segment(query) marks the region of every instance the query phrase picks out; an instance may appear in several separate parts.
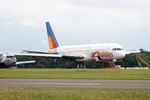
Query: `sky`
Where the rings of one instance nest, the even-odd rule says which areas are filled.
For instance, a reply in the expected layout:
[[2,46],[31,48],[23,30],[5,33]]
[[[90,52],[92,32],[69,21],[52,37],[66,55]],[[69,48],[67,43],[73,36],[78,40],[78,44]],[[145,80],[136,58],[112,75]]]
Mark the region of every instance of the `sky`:
[[0,0],[0,52],[19,52],[23,50],[34,50],[47,51],[48,49],[47,36],[45,24],[46,20],[50,22],[59,44],[63,46],[68,45],[92,44],[97,43],[107,43],[112,42],[121,44],[125,50],[139,49],[141,48],[146,50],[150,50],[150,0]]

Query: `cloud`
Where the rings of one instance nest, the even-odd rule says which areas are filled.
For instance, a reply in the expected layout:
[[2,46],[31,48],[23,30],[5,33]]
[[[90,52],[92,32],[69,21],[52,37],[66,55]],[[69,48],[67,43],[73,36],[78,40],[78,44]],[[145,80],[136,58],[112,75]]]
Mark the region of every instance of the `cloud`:
[[41,43],[48,46],[48,43],[46,39],[43,39],[42,38]]
[[11,21],[4,21],[6,22],[2,24],[7,27],[8,26],[12,25],[14,23]]
[[21,21],[21,25],[28,27],[37,27],[35,26],[39,24],[37,23],[35,23],[37,22],[31,19],[24,19]]
[[[17,50],[15,51],[21,50],[25,48],[34,49],[47,49],[48,46],[41,44],[46,44],[47,35],[46,33],[45,26],[44,22],[48,20],[50,21],[54,31],[59,41],[62,45],[78,44],[95,42],[101,43],[104,42],[117,42],[123,44],[127,48],[145,48],[150,50],[148,46],[141,44],[147,44],[146,41],[140,41],[142,36],[147,36],[143,38],[149,42],[150,42],[148,37],[150,37],[149,33],[150,31],[150,19],[149,21],[150,15],[150,0],[5,0],[0,2],[0,8],[0,38],[5,38],[6,42],[10,39],[6,36],[13,38],[13,47],[9,48],[9,50]],[[6,44],[8,43],[0,40],[0,44],[4,51],[7,49]],[[22,33],[24,40],[28,40],[28,45],[26,41],[21,41],[20,40],[18,44],[18,39],[22,38]],[[139,42],[140,42],[138,46],[134,46]],[[44,39],[46,40],[41,40],[41,38]]]

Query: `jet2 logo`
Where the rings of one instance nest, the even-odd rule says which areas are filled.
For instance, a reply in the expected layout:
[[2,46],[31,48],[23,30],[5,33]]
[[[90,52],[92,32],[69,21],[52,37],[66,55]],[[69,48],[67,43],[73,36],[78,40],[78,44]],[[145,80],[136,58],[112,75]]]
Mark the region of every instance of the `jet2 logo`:
[[112,59],[113,57],[113,56],[112,52],[104,51],[95,51],[91,53],[92,58],[96,58],[97,57],[101,59],[105,58],[106,59]]

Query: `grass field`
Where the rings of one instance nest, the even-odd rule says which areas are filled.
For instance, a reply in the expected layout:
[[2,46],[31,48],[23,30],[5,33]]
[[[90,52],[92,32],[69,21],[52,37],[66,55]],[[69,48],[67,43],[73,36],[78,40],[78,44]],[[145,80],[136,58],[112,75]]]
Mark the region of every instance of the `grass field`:
[[96,79],[113,80],[146,80],[150,80],[150,70],[129,70],[111,69],[0,69],[0,78],[3,79],[21,79],[21,78],[26,79],[59,79]]
[[0,89],[0,99],[3,100],[150,100],[150,89],[100,89],[84,88],[78,89],[80,88],[11,88],[5,87],[1,88]]

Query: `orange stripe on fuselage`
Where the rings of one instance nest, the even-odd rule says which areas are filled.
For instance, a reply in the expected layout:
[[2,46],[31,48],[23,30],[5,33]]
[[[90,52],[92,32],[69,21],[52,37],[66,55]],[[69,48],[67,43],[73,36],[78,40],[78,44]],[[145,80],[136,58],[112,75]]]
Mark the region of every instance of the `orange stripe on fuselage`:
[[54,39],[50,36],[48,36],[48,41],[50,49],[54,49],[55,47]]

